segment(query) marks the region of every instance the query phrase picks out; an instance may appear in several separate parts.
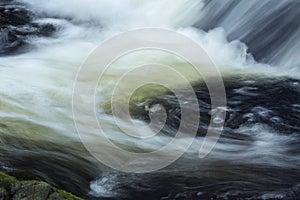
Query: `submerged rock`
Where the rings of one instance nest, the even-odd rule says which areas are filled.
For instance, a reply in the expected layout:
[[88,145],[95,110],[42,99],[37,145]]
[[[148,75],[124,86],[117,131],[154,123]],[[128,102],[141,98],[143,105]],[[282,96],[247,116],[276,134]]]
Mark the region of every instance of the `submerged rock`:
[[[204,82],[200,82],[194,85],[195,93],[197,97],[201,117],[199,122],[197,136],[205,136],[211,119],[215,123],[219,122],[217,112],[227,111],[222,136],[243,140],[245,139],[250,140],[249,135],[238,133],[238,129],[242,126],[248,126],[256,124],[262,124],[271,129],[286,134],[298,133],[300,129],[300,120],[299,116],[300,110],[300,80],[284,77],[273,78],[267,77],[250,77],[237,76],[235,77],[225,77],[224,82],[227,98],[227,108],[219,108],[213,112],[211,109],[211,96]],[[175,135],[181,122],[181,107],[176,96],[170,93],[166,93],[158,96],[147,99],[142,102],[133,102],[132,110],[131,114],[136,118],[150,122],[148,108],[154,105],[161,105],[166,109],[167,115],[166,123],[162,132],[168,135]],[[178,89],[178,93],[184,101],[186,106],[185,109],[190,109],[191,101],[189,96],[184,88]],[[186,124],[187,128],[193,124]],[[214,96],[218,97],[218,93]],[[192,113],[192,109],[188,112]]]
[[3,200],[7,200],[11,199],[16,200],[31,200],[35,199],[42,200],[80,200],[81,198],[75,196],[69,193],[62,190],[57,189],[44,182],[40,181],[20,181],[4,173],[0,172],[0,199]]

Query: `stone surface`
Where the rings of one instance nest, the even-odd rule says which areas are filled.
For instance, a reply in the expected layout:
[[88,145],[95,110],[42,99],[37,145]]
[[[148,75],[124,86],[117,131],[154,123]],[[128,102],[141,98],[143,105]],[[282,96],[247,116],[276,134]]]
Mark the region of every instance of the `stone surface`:
[[50,24],[39,24],[34,22],[34,20],[37,16],[23,5],[20,4],[13,1],[5,1],[0,3],[0,55],[6,55],[11,54],[22,53],[25,49],[28,44],[27,40],[29,36],[30,37],[42,37],[40,36],[49,37],[55,31],[55,27]]
[[0,200],[56,200],[80,200],[81,198],[75,196],[65,191],[57,189],[44,182],[40,181],[20,181],[10,176],[0,172]]

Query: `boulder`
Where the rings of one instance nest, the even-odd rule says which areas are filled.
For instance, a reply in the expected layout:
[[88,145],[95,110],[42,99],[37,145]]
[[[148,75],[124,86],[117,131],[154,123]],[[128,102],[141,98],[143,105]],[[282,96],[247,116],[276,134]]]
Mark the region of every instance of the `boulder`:
[[22,181],[18,180],[13,177],[1,172],[0,173],[0,200],[31,200],[35,199],[42,200],[81,200],[81,198],[75,196],[65,191],[57,189],[46,183],[41,181],[31,180]]
[[43,24],[35,23],[34,20],[39,16],[37,16],[23,5],[21,5],[12,1],[5,1],[0,4],[0,56],[3,55],[22,53],[25,49],[24,47],[28,46],[29,43],[27,41],[28,37],[43,37],[41,36],[47,37],[51,36],[54,31],[55,31],[55,27],[51,24]]

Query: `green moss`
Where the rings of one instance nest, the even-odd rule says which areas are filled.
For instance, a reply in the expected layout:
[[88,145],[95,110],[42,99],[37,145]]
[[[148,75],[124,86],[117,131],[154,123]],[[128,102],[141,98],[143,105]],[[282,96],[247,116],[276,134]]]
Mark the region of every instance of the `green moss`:
[[[145,113],[144,106],[140,106],[142,105],[150,100],[155,97],[160,95],[167,94],[173,94],[172,91],[165,87],[161,85],[158,85],[150,83],[150,84],[143,85],[143,86],[135,90],[130,99],[127,99],[122,96],[120,96],[116,98],[114,103],[116,103],[121,109],[125,109],[125,106],[122,105],[127,105],[129,101],[129,111],[132,116],[137,116],[146,114]],[[102,104],[101,107],[107,115],[108,114],[112,114],[112,108],[111,101],[109,101]]]
[[0,184],[7,183],[11,183],[11,184],[16,182],[17,180],[13,177],[6,174],[2,172],[0,172]]
[[82,198],[80,198],[70,193],[63,190],[57,189],[55,187],[54,191],[62,196],[68,200],[82,200]]
[[77,197],[74,195],[70,193],[60,189],[55,188],[44,182],[40,181],[33,180],[31,181],[23,181],[17,180],[17,179],[2,172],[0,172],[0,196],[4,197],[4,199],[23,199],[21,200],[30,199],[53,200],[53,199],[66,200],[82,200],[82,198]]
[[7,198],[11,197],[11,189],[15,182],[16,184],[17,180],[13,177],[1,172],[0,173],[0,196],[4,199],[9,199]]

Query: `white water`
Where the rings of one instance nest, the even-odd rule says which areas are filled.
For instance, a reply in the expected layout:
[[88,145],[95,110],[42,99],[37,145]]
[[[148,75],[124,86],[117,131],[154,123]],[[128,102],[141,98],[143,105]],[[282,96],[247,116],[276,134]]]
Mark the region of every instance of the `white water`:
[[[124,31],[142,27],[155,26],[174,29],[190,37],[202,45],[214,62],[224,71],[260,72],[274,75],[289,74],[289,71],[280,71],[264,64],[256,63],[247,52],[247,46],[238,41],[227,42],[223,29],[219,28],[206,32],[190,27],[196,20],[203,5],[201,1],[197,2],[186,0],[141,1],[73,0],[64,1],[54,0],[41,3],[37,0],[26,0],[25,2],[38,12],[51,16],[55,16],[67,19],[45,19],[41,22],[50,22],[60,27],[54,38],[30,39],[37,48],[23,55],[0,58],[1,62],[0,75],[1,83],[0,90],[1,94],[0,98],[2,106],[7,109],[2,110],[1,117],[13,121],[17,119],[40,124],[53,130],[56,134],[45,136],[52,140],[57,140],[57,134],[69,137],[77,137],[72,118],[71,103],[73,84],[78,68],[91,51],[105,39]],[[108,116],[101,116],[101,120],[111,124],[113,120]],[[133,65],[134,60],[130,59],[122,65]],[[29,134],[32,130],[24,131]],[[43,138],[43,134],[37,136]],[[124,138],[120,139],[121,143]]]
[[25,2],[38,12],[53,16],[71,19],[71,21],[60,19],[45,19],[41,22],[49,22],[55,24],[60,27],[54,38],[44,38],[40,39],[32,38],[31,41],[37,48],[25,54],[17,56],[0,58],[1,64],[1,94],[2,102],[9,101],[5,98],[11,98],[29,111],[36,112],[38,120],[43,114],[43,110],[50,109],[48,113],[57,114],[55,110],[58,107],[63,110],[69,108],[72,91],[73,82],[78,68],[91,51],[104,40],[121,32],[137,28],[153,26],[158,27],[170,28],[178,31],[196,40],[207,52],[212,59],[218,66],[222,70],[229,71],[236,70],[256,72],[263,72],[269,74],[298,76],[298,71],[291,74],[291,71],[279,69],[262,64],[256,63],[247,52],[247,46],[238,41],[234,41],[228,42],[222,28],[212,30],[207,33],[190,27],[198,18],[200,10],[203,6],[202,0],[197,2],[188,0],[166,0],[156,1],[120,0],[116,1],[98,0],[68,0],[64,1],[54,0],[50,1],[26,0]]
[[[1,113],[0,117],[3,122],[8,121],[13,126],[20,122],[24,124],[29,123],[41,125],[52,130],[50,134],[42,129],[35,136],[40,139],[55,141],[60,141],[62,136],[77,138],[72,116],[71,104],[74,78],[79,67],[93,49],[106,39],[121,32],[143,27],[160,27],[173,29],[190,37],[202,45],[214,62],[220,67],[221,71],[228,72],[238,71],[252,73],[264,73],[271,76],[278,75],[286,75],[298,77],[300,75],[299,71],[289,67],[282,69],[258,63],[248,54],[246,45],[238,41],[227,41],[223,28],[219,28],[206,32],[191,27],[197,20],[203,6],[203,1],[183,0],[159,0],[155,1],[121,0],[55,0],[49,1],[31,0],[24,1],[38,12],[64,19],[54,19],[50,17],[42,22],[51,22],[60,27],[54,38],[31,39],[31,43],[37,48],[23,55],[0,58],[0,77],[1,81],[0,90]],[[250,147],[251,153],[243,155],[236,154],[233,160],[246,156],[248,161],[255,162],[262,162],[258,155],[264,153],[259,146],[268,147],[277,146],[279,140],[261,126],[258,132],[269,133],[263,137],[257,136],[258,141]],[[135,142],[119,136],[118,128],[113,127],[112,117],[106,116],[99,116],[118,137],[113,139],[126,144]],[[279,157],[280,153],[279,149],[270,149],[268,156],[275,158],[274,164],[284,164]],[[140,148],[153,149],[164,144],[165,139],[161,138],[148,146],[141,146],[137,144]],[[25,125],[21,137],[32,137],[32,125]],[[211,156],[217,158],[222,158],[225,146],[219,144],[217,153]],[[199,145],[195,144],[191,150],[193,154],[198,151]],[[295,52],[287,53],[283,54],[288,59]],[[93,185],[93,191],[102,190]],[[123,65],[132,65],[128,61],[124,61]],[[254,127],[244,127],[246,131]],[[236,149],[239,145],[231,147]]]

